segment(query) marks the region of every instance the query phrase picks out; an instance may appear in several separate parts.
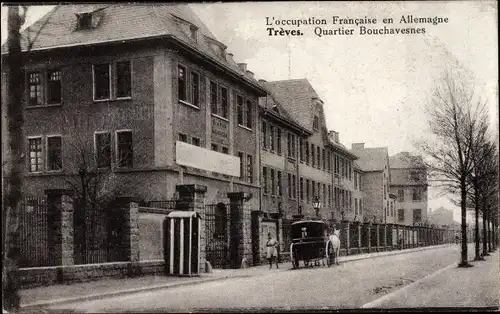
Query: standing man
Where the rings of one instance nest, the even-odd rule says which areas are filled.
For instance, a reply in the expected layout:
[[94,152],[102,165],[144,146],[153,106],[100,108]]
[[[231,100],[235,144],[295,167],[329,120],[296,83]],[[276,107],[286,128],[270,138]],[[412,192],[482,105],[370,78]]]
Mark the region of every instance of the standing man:
[[280,268],[278,266],[278,260],[277,256],[278,254],[277,250],[278,244],[277,240],[272,237],[271,232],[269,232],[268,235],[268,239],[266,244],[267,254],[266,256],[269,262],[270,268],[272,268],[272,264],[274,259],[276,259],[276,268]]

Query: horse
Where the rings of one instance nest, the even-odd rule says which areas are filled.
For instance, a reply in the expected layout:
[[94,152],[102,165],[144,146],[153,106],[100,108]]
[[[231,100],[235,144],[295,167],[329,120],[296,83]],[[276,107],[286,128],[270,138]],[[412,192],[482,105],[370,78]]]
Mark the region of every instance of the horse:
[[333,234],[332,233],[329,237],[330,242],[332,243],[334,256],[333,263],[335,263],[338,265],[339,265],[339,261],[338,261],[340,250],[340,243],[341,245],[340,238],[340,230],[336,229]]

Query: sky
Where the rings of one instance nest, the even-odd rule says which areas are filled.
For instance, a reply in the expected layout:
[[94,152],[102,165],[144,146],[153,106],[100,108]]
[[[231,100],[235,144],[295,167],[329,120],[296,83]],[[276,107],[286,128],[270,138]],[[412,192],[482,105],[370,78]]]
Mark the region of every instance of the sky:
[[[234,55],[235,61],[247,63],[250,71],[254,72],[256,78],[269,81],[300,78],[307,78],[323,101],[327,128],[340,132],[340,141],[350,149],[352,143],[363,142],[366,147],[388,147],[390,156],[401,151],[418,152],[412,143],[425,136],[427,122],[422,108],[428,101],[435,83],[450,60],[455,60],[474,73],[477,91],[488,101],[491,124],[498,134],[498,66],[497,9],[496,1],[454,1],[352,2],[278,2],[196,3],[189,4],[219,41],[223,42]],[[342,18],[362,18],[377,19],[377,25],[364,25],[370,28],[405,28],[410,27],[425,28],[425,34],[399,35],[360,35],[356,25],[344,25],[345,28],[354,28],[354,36],[316,36],[314,32],[316,26],[306,25],[297,26],[275,25],[266,25],[268,20],[321,19],[326,19],[328,24],[320,26],[324,29],[335,29],[343,25],[333,24],[333,15]],[[454,219],[459,221],[460,210],[436,189],[431,187],[429,195],[429,208],[435,209],[441,206],[454,210]],[[436,24],[399,24],[402,15],[417,17],[439,17],[448,18],[448,23]],[[53,6],[34,6],[29,9],[26,26],[31,24],[50,10]],[[302,30],[303,36],[269,36],[268,27]],[[6,39],[6,10],[2,6],[2,44]],[[394,18],[394,24],[383,24],[383,18]]]

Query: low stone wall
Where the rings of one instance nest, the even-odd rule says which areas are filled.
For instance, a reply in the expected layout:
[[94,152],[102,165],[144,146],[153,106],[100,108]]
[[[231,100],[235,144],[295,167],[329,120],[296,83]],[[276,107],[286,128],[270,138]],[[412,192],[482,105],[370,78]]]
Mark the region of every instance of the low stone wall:
[[[113,263],[94,264],[84,265],[62,266],[48,267],[24,268],[18,269],[18,277],[20,286],[24,289],[33,287],[66,283],[82,282],[96,280],[100,280],[106,278],[122,278],[132,275],[132,263],[128,262],[115,262]],[[138,265],[137,274],[150,275],[159,275],[164,273],[164,266],[165,264],[163,260],[155,260],[151,261],[140,261]]]

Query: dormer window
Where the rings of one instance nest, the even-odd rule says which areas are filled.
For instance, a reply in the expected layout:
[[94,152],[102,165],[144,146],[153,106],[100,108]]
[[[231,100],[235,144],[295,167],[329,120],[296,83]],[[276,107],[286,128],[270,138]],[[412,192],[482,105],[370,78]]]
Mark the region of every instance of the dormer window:
[[77,29],[80,30],[87,29],[91,29],[92,27],[92,14],[90,13],[80,13],[82,14],[77,14]]
[[195,40],[196,42],[197,38],[197,27],[195,26],[191,26],[190,29],[190,35],[191,39]]
[[313,125],[313,130],[317,131],[319,128],[319,118],[318,116],[314,116]]

